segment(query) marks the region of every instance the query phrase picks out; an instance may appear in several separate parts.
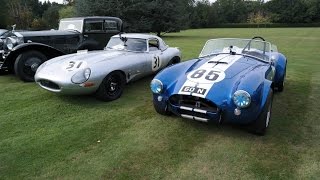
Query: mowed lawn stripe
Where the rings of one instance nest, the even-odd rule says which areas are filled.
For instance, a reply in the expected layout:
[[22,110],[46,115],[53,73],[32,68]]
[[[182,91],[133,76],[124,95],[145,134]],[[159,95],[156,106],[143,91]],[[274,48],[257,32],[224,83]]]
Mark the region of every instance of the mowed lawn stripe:
[[0,179],[146,179],[306,179],[319,177],[319,115],[317,101],[319,94],[319,56],[320,28],[296,28],[248,29],[209,29],[189,30],[178,33],[168,33],[164,38],[169,45],[180,47],[183,53],[183,60],[197,57],[204,43],[210,38],[229,37],[251,38],[258,35],[278,45],[279,50],[287,56],[289,61],[285,91],[274,95],[273,114],[270,129],[265,137],[258,137],[248,133],[242,127],[227,125],[217,126],[213,124],[200,123],[173,116],[169,117],[161,116],[154,111],[149,86],[152,76],[127,85],[123,96],[118,100],[106,103],[95,100],[92,96],[57,96],[41,89],[33,83],[22,83],[12,75],[0,77],[0,91],[2,95],[0,102]]

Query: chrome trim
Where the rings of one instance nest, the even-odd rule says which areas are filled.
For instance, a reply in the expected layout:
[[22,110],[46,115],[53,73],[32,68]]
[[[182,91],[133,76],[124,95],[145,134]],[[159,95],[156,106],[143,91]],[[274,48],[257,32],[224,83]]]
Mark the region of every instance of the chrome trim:
[[193,120],[204,122],[208,122],[209,120],[209,119],[198,117],[193,116],[184,114],[181,114],[181,117]]
[[206,114],[208,112],[205,110],[197,109],[193,109],[194,113],[195,112]]
[[193,108],[182,106],[180,106],[180,109],[189,111],[193,111]]
[[208,122],[209,119],[198,117],[194,117],[195,120],[204,122]]
[[189,119],[194,120],[194,117],[190,115],[182,114],[181,113],[181,117]]

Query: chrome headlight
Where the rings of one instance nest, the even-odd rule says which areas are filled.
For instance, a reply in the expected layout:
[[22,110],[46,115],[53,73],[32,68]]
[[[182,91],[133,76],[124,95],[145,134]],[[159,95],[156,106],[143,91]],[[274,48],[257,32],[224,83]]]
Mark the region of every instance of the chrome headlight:
[[17,43],[17,40],[15,38],[9,37],[6,39],[6,45],[9,50],[12,50]]
[[6,38],[5,44],[6,44],[7,49],[11,50],[16,46],[20,44],[24,43],[24,39],[22,35],[20,33],[16,33],[16,36],[14,36]]
[[91,74],[91,70],[90,68],[86,68],[86,69],[78,71],[77,73],[72,76],[71,81],[76,84],[80,84],[86,82],[89,78]]
[[243,90],[239,90],[235,92],[233,96],[233,101],[235,105],[239,108],[244,108],[248,107],[251,103],[251,97],[249,93]]
[[150,87],[153,93],[158,94],[160,94],[163,90],[163,85],[161,81],[157,79],[153,79],[150,84]]

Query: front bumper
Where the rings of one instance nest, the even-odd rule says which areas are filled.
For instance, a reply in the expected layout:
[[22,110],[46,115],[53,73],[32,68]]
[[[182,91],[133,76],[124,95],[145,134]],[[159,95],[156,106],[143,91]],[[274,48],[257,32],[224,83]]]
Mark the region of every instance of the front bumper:
[[218,105],[208,100],[203,98],[195,97],[190,96],[191,100],[187,98],[187,101],[182,102],[179,98],[173,101],[172,98],[174,96],[184,96],[182,95],[171,95],[170,98],[162,95],[154,94],[153,98],[154,105],[155,105],[164,109],[168,108],[167,109],[171,112],[180,117],[198,121],[207,122],[221,123],[225,122],[239,124],[248,124],[256,120],[257,116],[261,113],[258,110],[258,106],[252,106],[246,109],[240,109],[241,113],[239,114],[236,113],[237,107],[233,105],[227,103]]
[[[81,84],[73,84],[72,82],[68,83],[55,82],[45,79],[40,79],[36,80],[36,82],[40,87],[51,92],[59,94],[74,95],[89,94],[94,93],[97,89],[98,88],[96,85],[89,81],[85,83]],[[86,86],[86,84],[90,84],[90,86]]]
[[35,82],[42,88],[51,92],[59,94],[75,95],[88,94],[94,93],[98,88],[99,87],[99,83],[91,80],[90,79],[84,83],[80,84],[75,84],[71,82],[71,78],[67,78],[62,79],[58,77],[52,75],[44,74],[38,74],[38,72],[35,76]]
[[185,118],[198,121],[207,122],[213,121],[214,122],[221,123],[222,117],[221,118],[221,113],[220,111],[212,112],[197,108],[188,107],[184,106],[178,106],[170,104],[169,106],[169,110],[175,114],[182,117],[183,118]]

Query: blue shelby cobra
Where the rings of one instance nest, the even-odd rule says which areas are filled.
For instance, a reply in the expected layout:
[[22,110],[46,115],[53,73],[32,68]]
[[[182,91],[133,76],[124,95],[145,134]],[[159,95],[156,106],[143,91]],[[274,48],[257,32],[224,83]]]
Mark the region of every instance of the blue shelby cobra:
[[219,123],[228,122],[248,125],[250,131],[259,135],[264,135],[269,125],[271,114],[273,95],[274,90],[283,91],[286,71],[287,60],[285,56],[277,51],[277,47],[266,41],[261,37],[255,37],[251,39],[236,39],[232,38],[214,39],[207,41],[199,57],[195,59],[171,66],[157,74],[151,83],[151,89],[153,93],[153,102],[155,110],[160,114],[165,115],[173,113],[181,117],[205,122],[214,121]]

